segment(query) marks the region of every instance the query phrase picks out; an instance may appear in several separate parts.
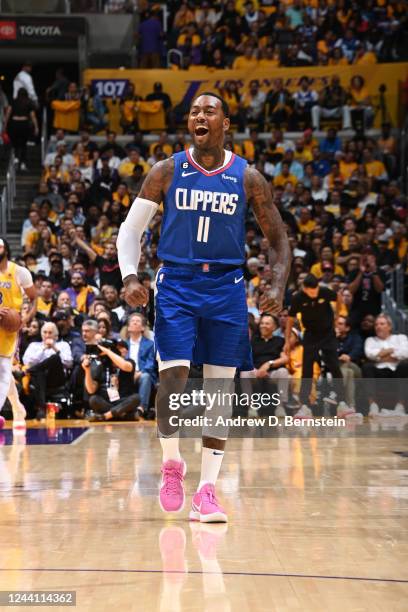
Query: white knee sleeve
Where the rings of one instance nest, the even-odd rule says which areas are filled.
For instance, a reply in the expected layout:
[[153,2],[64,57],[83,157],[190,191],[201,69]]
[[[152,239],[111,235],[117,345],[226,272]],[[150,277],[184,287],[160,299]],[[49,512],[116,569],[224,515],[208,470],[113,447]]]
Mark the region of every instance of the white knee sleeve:
[[236,371],[236,367],[218,366],[216,365],[204,364],[203,371],[203,375],[204,379],[212,378],[215,379],[234,379]]
[[8,395],[10,387],[10,382],[12,374],[12,363],[11,358],[7,357],[0,357],[0,411],[2,409]]

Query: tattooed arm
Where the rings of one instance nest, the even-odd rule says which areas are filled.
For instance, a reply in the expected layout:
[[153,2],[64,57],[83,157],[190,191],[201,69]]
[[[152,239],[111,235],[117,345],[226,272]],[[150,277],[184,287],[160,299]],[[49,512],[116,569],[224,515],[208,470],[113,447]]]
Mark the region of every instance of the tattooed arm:
[[252,205],[257,221],[264,235],[269,241],[269,263],[271,270],[271,277],[272,289],[261,298],[260,309],[276,315],[282,308],[283,299],[291,264],[291,253],[287,233],[278,210],[273,203],[272,196],[269,186],[264,177],[256,169],[248,167],[245,172],[244,182],[248,202]]
[[[138,280],[137,276],[134,272],[136,263],[139,259],[140,253],[140,242],[144,229],[149,221],[150,209],[153,216],[155,206],[139,200],[143,199],[159,205],[162,201],[171,183],[174,169],[174,160],[170,158],[154,165],[145,178],[138,196],[132,205],[133,213],[129,211],[129,219],[122,224],[118,238],[118,252],[125,290],[125,298],[127,303],[133,307],[147,304],[149,298],[147,290]],[[148,211],[144,213],[142,207],[139,211],[139,216],[133,207],[146,206]],[[121,251],[126,254],[121,259]]]

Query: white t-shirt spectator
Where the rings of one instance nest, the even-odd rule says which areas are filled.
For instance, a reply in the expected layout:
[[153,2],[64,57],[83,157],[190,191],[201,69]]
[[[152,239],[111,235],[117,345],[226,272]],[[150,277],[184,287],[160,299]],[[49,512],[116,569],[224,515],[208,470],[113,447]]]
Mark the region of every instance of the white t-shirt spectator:
[[32,77],[27,71],[21,70],[16,76],[13,82],[13,99],[17,98],[18,91],[22,88],[25,88],[31,101],[36,105],[38,104],[38,97],[35,90]]
[[[370,337],[366,339],[364,347],[365,354],[368,359],[375,362],[379,354],[382,349],[394,349],[393,356],[400,361],[408,359],[408,339],[406,335],[402,334],[392,334],[385,339],[381,339],[377,337]],[[376,364],[376,368],[381,369],[387,368],[395,371],[399,363],[391,361],[390,362],[382,361]]]
[[[56,354],[56,351],[52,348],[46,348],[42,341],[40,342],[32,342],[27,348],[23,357],[23,363],[29,367],[42,363],[44,360]],[[61,361],[65,368],[70,368],[73,363],[73,359],[70,345],[64,341],[56,341],[55,346],[60,355]]]

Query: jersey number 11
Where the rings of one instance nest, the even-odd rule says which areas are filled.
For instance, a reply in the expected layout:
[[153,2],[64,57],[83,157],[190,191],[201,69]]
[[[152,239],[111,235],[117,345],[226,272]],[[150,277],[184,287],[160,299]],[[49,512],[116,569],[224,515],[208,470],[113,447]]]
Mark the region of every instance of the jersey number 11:
[[200,242],[208,242],[209,227],[210,221],[210,217],[200,216],[199,218],[197,236],[197,241]]

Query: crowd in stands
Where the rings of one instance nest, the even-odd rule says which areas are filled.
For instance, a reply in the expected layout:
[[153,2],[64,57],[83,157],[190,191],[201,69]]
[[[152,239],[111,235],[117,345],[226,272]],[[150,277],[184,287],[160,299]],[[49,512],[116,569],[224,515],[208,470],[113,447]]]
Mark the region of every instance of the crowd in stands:
[[[55,397],[55,381],[69,380],[74,397],[73,414],[83,414],[84,406],[94,419],[133,418],[149,413],[157,377],[153,345],[155,275],[160,265],[157,251],[161,212],[154,217],[144,238],[138,275],[150,293],[150,302],[133,316],[124,299],[116,248],[117,232],[151,165],[188,146],[185,132],[179,131],[171,138],[163,132],[158,143],[147,144],[142,133],[136,131],[131,142],[122,147],[113,131],[107,131],[105,143],[95,143],[88,131],[82,129],[78,141],[69,147],[63,131],[59,129],[50,143],[37,193],[33,197],[22,229],[20,262],[34,274],[39,293],[37,316],[24,327],[20,348],[20,362],[14,367],[24,375],[28,369],[34,383],[27,382],[28,408],[41,416],[45,400]],[[267,141],[261,140],[254,129],[242,143],[235,142],[233,132],[227,135],[225,147],[246,157],[266,178],[289,235],[293,261],[285,299],[285,309],[278,319],[262,316],[258,306],[261,296],[270,286],[268,247],[249,209],[247,221],[245,278],[251,331],[256,355],[260,339],[274,338],[255,360],[256,378],[285,371],[289,389],[294,395],[301,376],[301,327],[294,329],[291,359],[282,354],[283,330],[293,294],[301,289],[306,275],[312,272],[322,285],[342,295],[342,305],[336,321],[340,360],[347,387],[348,403],[355,406],[354,379],[362,375],[406,376],[406,338],[398,335],[395,346],[385,343],[386,351],[381,353],[382,341],[366,339],[392,335],[389,320],[375,318],[381,313],[381,294],[386,284],[386,273],[401,265],[407,270],[408,247],[407,228],[407,200],[397,182],[397,142],[385,124],[377,141],[359,132],[342,141],[332,127],[320,141],[309,128],[295,141],[286,140],[284,132],[275,128]],[[262,364],[274,360],[274,368],[266,374]],[[59,349],[59,358],[48,352],[54,345]],[[123,404],[122,397],[132,398]]]
[[[386,107],[385,99],[381,101],[381,94],[372,96],[369,92],[362,75],[354,75],[347,84],[342,84],[338,76],[334,75],[327,84],[315,85],[309,77],[303,76],[298,79],[298,86],[292,91],[286,88],[282,78],[276,78],[269,89],[264,91],[257,79],[251,80],[246,88],[234,80],[229,80],[218,87],[218,92],[229,104],[232,127],[241,132],[252,127],[259,131],[267,131],[274,127],[281,127],[296,131],[308,127],[319,131],[323,122],[329,122],[346,130],[362,130],[373,127],[375,115],[379,108]],[[164,117],[164,124],[170,133],[174,133],[177,127],[184,126],[188,111],[188,103],[182,102],[174,104],[160,81],[155,83],[152,90],[143,99],[137,92],[134,84],[129,81],[122,97],[118,101],[120,116],[120,123],[123,133],[130,134],[140,130],[138,115],[141,102],[162,102]],[[61,70],[57,70],[56,79],[47,90],[48,101],[52,104],[54,100],[67,101],[78,100],[79,126],[85,127],[94,133],[100,132],[108,127],[112,119],[106,102],[98,93],[87,86],[81,89],[74,83],[70,83]]]
[[163,30],[160,4],[142,3],[140,8],[141,18],[139,34],[140,67],[154,67],[164,65],[166,50],[177,49],[183,57],[172,60],[182,69],[200,65],[219,69],[228,68],[285,67],[323,65],[364,65],[382,62],[401,61],[404,52],[403,40],[407,33],[407,0],[365,0],[358,2],[351,0],[332,1],[326,0],[226,0],[214,2],[194,0],[172,1],[166,3],[169,14],[166,34]]

